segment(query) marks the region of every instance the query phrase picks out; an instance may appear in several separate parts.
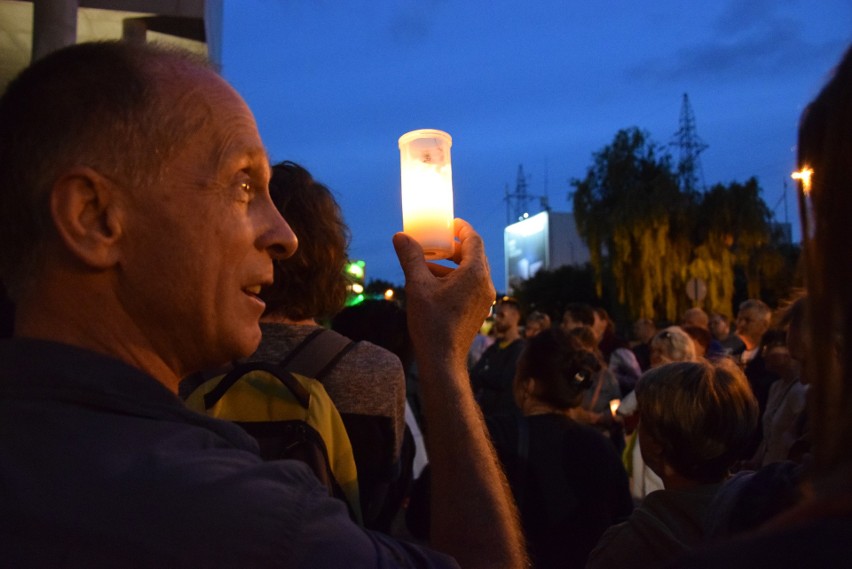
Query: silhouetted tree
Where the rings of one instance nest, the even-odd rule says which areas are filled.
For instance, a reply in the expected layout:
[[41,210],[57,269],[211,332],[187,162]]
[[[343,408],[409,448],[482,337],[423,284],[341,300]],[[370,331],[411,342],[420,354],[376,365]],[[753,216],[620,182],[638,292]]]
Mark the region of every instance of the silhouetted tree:
[[603,273],[606,267],[612,273],[618,301],[626,306],[632,316],[653,318],[659,310],[672,320],[678,312],[678,296],[682,289],[683,273],[691,253],[687,226],[689,198],[679,191],[669,155],[651,142],[648,134],[636,128],[619,131],[611,144],[594,154],[594,161],[584,179],[571,181],[575,189],[572,195],[574,213],[580,235],[584,238],[591,252],[591,263],[595,270],[598,294],[602,293]]
[[[584,179],[571,181],[574,190],[571,195],[578,231],[590,249],[598,296],[607,277],[611,278],[618,303],[624,305],[629,318],[646,317],[675,321],[685,308],[693,304],[731,315],[736,283],[744,282],[748,297],[761,297],[771,283],[772,295],[786,296],[785,282],[792,286],[796,254],[784,256],[778,244],[771,241],[771,214],[761,196],[757,180],[752,178],[743,183],[717,184],[704,194],[680,191],[670,156],[651,141],[648,134],[636,128],[619,131],[611,144],[596,153]],[[693,303],[686,295],[685,285],[693,278],[701,278],[707,284],[707,294],[702,303]]]

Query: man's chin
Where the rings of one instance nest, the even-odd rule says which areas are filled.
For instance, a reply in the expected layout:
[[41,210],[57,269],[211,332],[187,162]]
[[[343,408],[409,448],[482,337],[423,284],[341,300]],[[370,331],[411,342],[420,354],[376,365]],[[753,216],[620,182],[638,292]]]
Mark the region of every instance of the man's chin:
[[238,359],[246,358],[254,353],[257,349],[260,343],[262,336],[259,323],[255,324],[242,330],[241,333],[235,335],[230,338],[232,341],[228,343],[223,351],[225,358],[224,363],[228,363]]

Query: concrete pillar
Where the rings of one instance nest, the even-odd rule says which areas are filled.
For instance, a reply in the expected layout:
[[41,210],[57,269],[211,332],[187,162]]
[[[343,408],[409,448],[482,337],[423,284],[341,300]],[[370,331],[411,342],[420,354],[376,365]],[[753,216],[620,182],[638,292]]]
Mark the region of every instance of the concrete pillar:
[[46,55],[63,47],[76,43],[77,33],[77,22],[78,0],[40,0],[33,2],[33,20],[32,62]]

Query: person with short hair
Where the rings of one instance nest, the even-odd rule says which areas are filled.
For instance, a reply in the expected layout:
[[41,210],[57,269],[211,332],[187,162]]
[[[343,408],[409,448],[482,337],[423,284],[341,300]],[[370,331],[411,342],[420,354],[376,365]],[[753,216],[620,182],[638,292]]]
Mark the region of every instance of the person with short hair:
[[681,326],[694,340],[700,356],[714,361],[726,356],[727,354],[725,349],[719,341],[715,339],[710,331],[709,324],[710,319],[707,313],[701,307],[693,307],[686,310],[682,316],[681,322]]
[[269,196],[270,165],[252,114],[239,94],[205,63],[182,52],[138,43],[105,42],[70,46],[37,60],[9,84],[0,102],[0,276],[16,305],[14,338],[0,342],[0,557],[9,567],[477,567],[521,568],[527,560],[512,500],[469,389],[465,365],[466,350],[495,298],[481,237],[464,220],[454,220],[456,269],[427,264],[421,246],[404,232],[392,239],[405,276],[409,325],[423,383],[433,481],[439,489],[432,506],[434,551],[358,527],[303,462],[261,460],[256,442],[237,426],[187,410],[176,394],[183,377],[251,354],[260,342],[261,289],[273,281],[273,260],[292,256],[298,241]]
[[709,329],[715,340],[719,342],[722,347],[723,355],[728,356],[741,354],[745,347],[742,341],[730,327],[730,322],[728,316],[715,312],[710,315],[709,324]]
[[471,385],[483,414],[487,416],[507,414],[515,414],[519,412],[512,394],[512,384],[518,359],[525,343],[520,332],[521,311],[518,301],[514,297],[504,296],[497,300],[494,307],[493,328],[495,332],[495,341],[486,350],[470,371]]
[[524,336],[528,339],[551,327],[551,319],[547,314],[536,310],[531,312],[525,319]]
[[688,326],[694,326],[709,330],[709,316],[701,307],[692,307],[683,312],[681,319],[681,326],[685,327]]
[[665,489],[650,493],[627,521],[607,530],[590,556],[588,568],[639,568],[659,566],[702,543],[708,527],[705,515],[732,465],[749,442],[757,421],[757,405],[742,371],[734,363],[724,360],[715,365],[705,361],[671,363],[652,369],[641,378],[636,389],[641,419],[639,434],[643,458],[648,466],[663,479]]
[[[641,441],[634,429],[641,420],[637,394],[635,389],[622,400],[616,412],[616,418],[625,424],[627,433],[632,433],[628,439],[624,457],[630,476],[631,492],[635,500],[641,501],[650,493],[664,488],[664,484],[659,475],[645,464],[641,451]],[[651,341],[651,358],[652,369],[672,362],[693,362],[698,360],[693,340],[680,326],[670,326],[658,332]]]
[[739,361],[744,365],[759,355],[759,348],[761,339],[764,333],[771,327],[772,310],[762,301],[758,299],[748,299],[740,304],[736,319],[736,334],[743,341],[745,348]]
[[586,326],[593,327],[595,323],[595,316],[594,309],[590,305],[583,303],[569,303],[565,308],[560,326],[564,331],[569,332],[573,329],[580,326]]
[[766,360],[761,350],[763,336],[770,328],[772,317],[772,310],[762,301],[758,299],[749,299],[740,304],[736,322],[736,334],[743,341],[745,348],[739,357],[739,362],[743,369],[760,407],[760,420],[753,444],[744,459],[750,458],[756,451],[762,436],[762,425],[763,415],[766,408],[771,387],[780,377],[766,366]]

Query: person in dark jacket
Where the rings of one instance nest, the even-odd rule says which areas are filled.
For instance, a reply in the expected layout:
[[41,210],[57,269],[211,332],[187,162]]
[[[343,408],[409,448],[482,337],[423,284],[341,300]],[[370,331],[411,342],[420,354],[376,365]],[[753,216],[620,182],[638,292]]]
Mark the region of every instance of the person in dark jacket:
[[611,443],[599,431],[571,420],[567,413],[581,403],[599,363],[594,355],[581,347],[578,340],[558,328],[551,328],[529,339],[519,361],[513,385],[515,400],[523,415],[487,418],[487,424],[500,459],[504,466],[518,506],[533,563],[538,569],[584,567],[587,555],[607,527],[626,518],[632,509],[626,473]]

